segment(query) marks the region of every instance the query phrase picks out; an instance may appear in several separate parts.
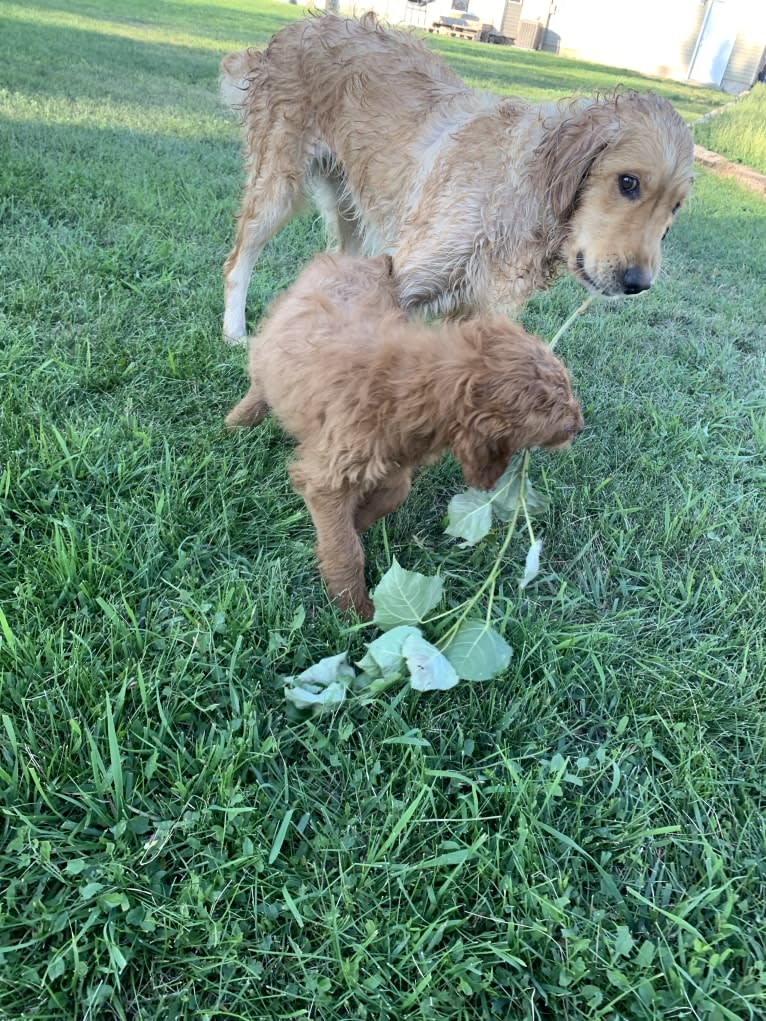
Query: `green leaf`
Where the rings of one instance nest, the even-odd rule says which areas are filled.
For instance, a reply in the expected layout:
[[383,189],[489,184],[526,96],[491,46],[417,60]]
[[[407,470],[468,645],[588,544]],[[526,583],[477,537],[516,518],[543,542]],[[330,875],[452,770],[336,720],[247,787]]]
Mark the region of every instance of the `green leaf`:
[[401,625],[391,629],[372,642],[368,644],[366,655],[356,664],[372,678],[391,678],[402,671],[404,667],[404,659],[402,651],[402,646],[406,638],[413,634],[420,634],[418,629],[408,625]]
[[494,677],[508,666],[513,650],[497,631],[482,620],[466,620],[460,626],[457,632],[441,650],[461,678],[472,681],[484,681]]
[[344,700],[348,686],[355,676],[355,670],[346,662],[347,652],[324,658],[297,676],[284,677],[284,690],[286,701],[301,710],[309,709],[315,712],[340,705]]
[[432,747],[430,742],[427,739],[423,738],[419,729],[415,728],[402,736],[387,738],[382,741],[382,745],[399,745],[417,747]]
[[420,623],[441,600],[443,584],[439,576],[428,576],[403,569],[394,558],[391,568],[385,574],[371,596],[376,611],[373,620],[382,630],[388,631],[399,625],[411,625]]
[[614,941],[614,950],[615,954],[625,957],[629,956],[634,945],[634,941],[629,929],[625,926],[617,926],[617,934]]
[[52,981],[60,977],[66,972],[66,963],[64,959],[64,954],[60,953],[51,960],[48,965],[46,971],[46,977]]
[[527,554],[524,574],[519,583],[519,588],[524,589],[536,576],[539,572],[539,568],[540,554],[542,546],[542,540],[538,539],[530,546]]
[[[376,668],[375,673],[362,672],[356,676],[351,684],[351,688],[355,694],[375,696],[379,690],[384,690],[388,685],[397,675],[393,674],[386,678],[382,678]],[[405,666],[402,660],[402,668]]]
[[445,533],[463,539],[470,545],[475,544],[485,537],[491,528],[492,520],[492,511],[490,494],[471,488],[452,497],[448,506],[448,523]]
[[418,634],[409,636],[403,644],[403,651],[410,674],[410,686],[417,691],[448,690],[459,683],[459,677],[452,665],[442,653]]

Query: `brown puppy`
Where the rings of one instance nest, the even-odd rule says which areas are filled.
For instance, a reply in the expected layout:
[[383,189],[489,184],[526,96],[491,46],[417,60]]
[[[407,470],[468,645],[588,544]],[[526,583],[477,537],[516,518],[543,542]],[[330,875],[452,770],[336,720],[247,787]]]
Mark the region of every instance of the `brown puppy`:
[[316,527],[319,567],[331,595],[366,619],[374,612],[364,581],[364,556],[358,534],[405,501],[416,466],[435,462],[447,448],[455,455],[470,486],[491,489],[517,449],[534,446],[558,447],[566,445],[584,427],[580,406],[572,394],[568,373],[543,341],[527,334],[518,325],[500,318],[472,320],[431,329],[408,322],[399,308],[389,256],[370,259],[326,255],[316,257],[272,308],[258,336],[251,340],[249,358],[250,389],[225,419],[229,427],[259,424],[270,408],[298,445],[290,476],[295,489],[303,496]]
[[382,28],[372,15],[349,20],[330,15],[291,23],[276,34],[263,52],[252,49],[228,55],[222,63],[221,97],[242,112],[247,175],[234,247],[226,261],[224,335],[233,341],[245,335],[245,299],[253,267],[265,243],[312,198],[323,214],[329,238],[348,254],[392,254],[403,307],[439,316],[513,312],[533,291],[547,286],[563,263],[587,286],[610,296],[638,293],[650,287],[660,267],[660,243],[691,186],[694,146],[688,127],[665,99],[629,91],[597,98],[537,104],[518,98],[500,98],[468,87],[437,55],[411,34]]

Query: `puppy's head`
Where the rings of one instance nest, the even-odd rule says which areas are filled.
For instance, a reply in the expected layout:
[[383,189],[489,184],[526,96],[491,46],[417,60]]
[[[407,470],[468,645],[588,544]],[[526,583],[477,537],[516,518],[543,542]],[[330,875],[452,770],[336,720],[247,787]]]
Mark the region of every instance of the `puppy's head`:
[[544,341],[528,334],[518,324],[502,319],[483,319],[466,322],[458,328],[475,355],[468,362],[460,396],[454,409],[456,426],[451,449],[462,466],[468,483],[483,489],[491,485],[510,458],[517,450],[530,447],[562,448],[568,445],[585,427],[580,406],[572,391],[569,374]]
[[629,91],[581,107],[549,133],[537,152],[547,180],[550,205],[559,222],[567,226],[562,253],[569,269],[586,287],[610,297],[636,294],[649,288],[657,276],[661,260],[661,243],[691,188],[694,154],[692,136],[679,114],[662,98]]

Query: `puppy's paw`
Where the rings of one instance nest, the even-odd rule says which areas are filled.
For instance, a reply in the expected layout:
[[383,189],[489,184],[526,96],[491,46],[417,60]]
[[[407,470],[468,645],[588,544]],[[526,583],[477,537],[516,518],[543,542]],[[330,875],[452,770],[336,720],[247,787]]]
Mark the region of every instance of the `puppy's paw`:
[[374,605],[366,592],[360,593],[352,593],[347,590],[336,597],[336,602],[340,610],[345,613],[354,612],[363,621],[369,621],[373,618],[375,610]]

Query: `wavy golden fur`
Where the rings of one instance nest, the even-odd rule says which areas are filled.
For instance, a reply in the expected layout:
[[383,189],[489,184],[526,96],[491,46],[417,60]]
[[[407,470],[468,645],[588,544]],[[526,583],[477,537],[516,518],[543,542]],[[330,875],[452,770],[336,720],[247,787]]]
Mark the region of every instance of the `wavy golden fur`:
[[315,257],[293,285],[273,305],[249,351],[250,389],[225,419],[229,427],[259,424],[270,408],[298,445],[290,473],[294,487],[303,496],[316,527],[318,563],[330,594],[365,619],[373,612],[364,582],[364,556],[358,534],[405,501],[415,467],[436,461],[447,448],[459,460],[467,483],[482,489],[492,488],[516,450],[530,446],[563,447],[582,429],[583,419],[566,370],[543,341],[524,332],[519,325],[500,318],[475,319],[431,329],[408,321],[397,304],[397,291],[388,255],[372,259],[325,255]]
[[660,265],[660,242],[691,185],[694,146],[687,126],[665,99],[629,91],[596,98],[536,104],[517,98],[505,99],[470,88],[434,53],[412,34],[383,28],[371,14],[357,20],[327,15],[294,22],[277,33],[263,52],[251,49],[229,55],[222,62],[221,92],[225,103],[242,111],[247,175],[234,247],[226,261],[224,335],[233,340],[245,335],[245,300],[253,267],[264,244],[312,198],[323,214],[329,239],[349,254],[392,254],[403,307],[456,318],[464,314],[513,312],[536,290],[547,286],[563,263],[587,286],[613,296],[645,290],[653,281]]

